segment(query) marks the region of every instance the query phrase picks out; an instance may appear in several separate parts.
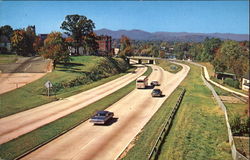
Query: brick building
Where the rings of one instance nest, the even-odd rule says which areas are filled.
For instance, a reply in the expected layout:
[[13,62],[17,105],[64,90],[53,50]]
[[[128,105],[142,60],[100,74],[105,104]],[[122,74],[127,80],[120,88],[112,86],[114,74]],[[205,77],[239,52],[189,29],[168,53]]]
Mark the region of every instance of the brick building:
[[110,36],[105,36],[101,35],[103,36],[98,36],[97,38],[97,42],[99,46],[98,53],[98,54],[103,56],[107,55],[111,55],[111,57],[114,53],[113,49],[112,48],[112,37]]

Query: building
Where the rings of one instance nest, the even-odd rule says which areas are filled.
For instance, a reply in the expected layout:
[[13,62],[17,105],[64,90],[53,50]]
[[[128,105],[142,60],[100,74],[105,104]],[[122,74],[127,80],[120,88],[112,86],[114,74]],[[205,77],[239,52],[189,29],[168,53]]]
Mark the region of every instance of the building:
[[227,78],[233,78],[231,79],[236,80],[236,75],[231,73],[221,72],[217,72],[216,71],[215,76],[217,79],[225,80]]
[[106,36],[100,35],[102,36],[98,36],[97,39],[98,47],[99,45],[98,51],[98,55],[106,56],[108,55],[112,56],[114,53],[113,54],[114,50],[112,48],[112,37],[110,36]]
[[249,75],[248,75],[242,78],[242,90],[249,91],[250,84]]
[[118,55],[118,54],[120,50],[119,48],[114,48],[114,54],[117,55]]
[[[113,56],[114,54],[114,50],[112,46],[112,37],[110,36],[105,36],[101,35],[103,36],[97,36],[96,40],[98,47],[97,53],[88,53],[88,51],[86,51],[81,45],[79,48],[79,55],[91,55],[108,56]],[[70,55],[75,55],[76,50],[75,47],[69,46],[68,45],[69,52],[70,50]],[[73,44],[73,40],[72,38],[72,42]]]
[[11,51],[11,43],[9,39],[7,39],[9,38],[3,35],[1,35],[0,38],[0,53],[9,52]]

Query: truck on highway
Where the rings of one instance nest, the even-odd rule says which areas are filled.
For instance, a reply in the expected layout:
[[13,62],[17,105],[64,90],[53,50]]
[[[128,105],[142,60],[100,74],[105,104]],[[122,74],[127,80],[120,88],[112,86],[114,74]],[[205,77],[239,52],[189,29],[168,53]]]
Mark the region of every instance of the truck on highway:
[[148,77],[146,76],[142,76],[138,78],[137,77],[136,84],[136,88],[139,89],[143,89],[147,87],[148,85]]

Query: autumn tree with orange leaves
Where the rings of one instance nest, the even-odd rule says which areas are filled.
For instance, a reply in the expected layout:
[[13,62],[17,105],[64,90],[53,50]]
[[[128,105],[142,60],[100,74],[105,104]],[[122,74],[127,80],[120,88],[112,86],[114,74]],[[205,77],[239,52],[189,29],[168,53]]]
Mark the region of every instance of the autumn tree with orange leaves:
[[125,36],[122,36],[120,40],[120,46],[121,44],[120,49],[119,56],[122,57],[131,56],[133,55],[132,51],[133,52],[132,46],[129,38]]
[[11,38],[11,42],[13,49],[18,55],[27,56],[34,55],[36,50],[35,51],[34,45],[36,39],[35,30],[35,26],[29,26],[25,29],[21,29],[15,30],[14,31]]
[[43,46],[40,50],[40,54],[45,58],[48,58],[53,60],[53,63],[54,69],[58,63],[61,62],[67,63],[70,61],[70,57],[69,52],[66,45],[65,41],[63,38],[61,33],[59,32],[51,32],[47,37],[44,42],[44,48]]

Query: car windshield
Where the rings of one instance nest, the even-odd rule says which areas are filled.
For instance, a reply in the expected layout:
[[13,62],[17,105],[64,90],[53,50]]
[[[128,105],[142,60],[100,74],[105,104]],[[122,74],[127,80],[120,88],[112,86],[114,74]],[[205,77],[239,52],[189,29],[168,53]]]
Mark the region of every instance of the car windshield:
[[159,89],[155,89],[155,90],[152,91],[154,92],[160,92],[160,90]]
[[97,116],[106,116],[106,114],[104,113],[98,113]]
[[141,80],[137,80],[137,82],[142,82],[143,83],[145,81]]

